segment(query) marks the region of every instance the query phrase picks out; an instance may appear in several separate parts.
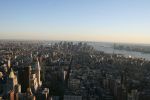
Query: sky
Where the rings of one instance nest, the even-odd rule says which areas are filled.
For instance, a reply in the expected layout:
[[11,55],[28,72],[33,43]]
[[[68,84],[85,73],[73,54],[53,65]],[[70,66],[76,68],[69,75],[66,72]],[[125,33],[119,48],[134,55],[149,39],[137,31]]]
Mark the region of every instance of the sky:
[[115,42],[139,43],[146,43],[150,44],[150,0],[0,0],[0,39],[29,39],[38,40],[62,40],[85,41],[94,41]]

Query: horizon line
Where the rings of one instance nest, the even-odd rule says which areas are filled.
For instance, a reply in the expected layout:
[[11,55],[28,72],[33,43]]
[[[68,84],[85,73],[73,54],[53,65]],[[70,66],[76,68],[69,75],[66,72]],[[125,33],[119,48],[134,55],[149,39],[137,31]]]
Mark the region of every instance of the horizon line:
[[119,41],[121,42],[106,41],[98,41],[94,40],[96,41],[92,40],[86,40],[88,41],[84,40],[61,40],[57,39],[59,40],[45,39],[0,39],[0,41],[21,41],[19,42],[24,41],[22,42],[29,41],[50,41],[63,42],[88,42],[101,43],[106,43],[119,44],[125,44],[138,45],[150,45],[150,43],[144,43],[138,42],[140,43],[134,42],[136,43],[127,42],[123,42]]

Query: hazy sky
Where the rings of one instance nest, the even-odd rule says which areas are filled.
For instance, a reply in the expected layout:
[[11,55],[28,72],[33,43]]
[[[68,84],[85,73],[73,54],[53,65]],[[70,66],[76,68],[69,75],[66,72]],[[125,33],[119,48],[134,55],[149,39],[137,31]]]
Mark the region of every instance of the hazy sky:
[[35,39],[58,40],[76,40],[97,41],[108,41],[117,42],[146,43],[150,43],[150,0],[0,0],[0,39]]

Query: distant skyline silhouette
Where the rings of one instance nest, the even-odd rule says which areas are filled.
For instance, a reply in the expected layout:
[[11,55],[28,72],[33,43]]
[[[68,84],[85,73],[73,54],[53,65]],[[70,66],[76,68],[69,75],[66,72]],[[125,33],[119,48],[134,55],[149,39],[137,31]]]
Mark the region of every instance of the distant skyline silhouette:
[[149,30],[150,22],[150,5],[149,7],[150,1],[148,0],[0,0],[0,39],[11,39],[44,40],[62,40],[85,41],[93,41],[116,42],[139,43],[145,43],[150,44],[150,28]]

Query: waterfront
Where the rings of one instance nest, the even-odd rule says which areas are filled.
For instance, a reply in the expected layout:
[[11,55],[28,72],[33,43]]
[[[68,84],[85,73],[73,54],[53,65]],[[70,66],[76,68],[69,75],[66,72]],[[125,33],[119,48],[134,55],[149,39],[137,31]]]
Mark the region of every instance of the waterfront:
[[138,58],[143,58],[150,61],[150,54],[149,53],[145,53],[132,51],[122,50],[118,50],[114,49],[113,45],[114,47],[114,44],[112,43],[107,43],[98,42],[94,43],[88,43],[93,46],[96,50],[106,52],[104,53],[114,54],[112,53],[117,54],[122,54],[126,57],[130,56]]

